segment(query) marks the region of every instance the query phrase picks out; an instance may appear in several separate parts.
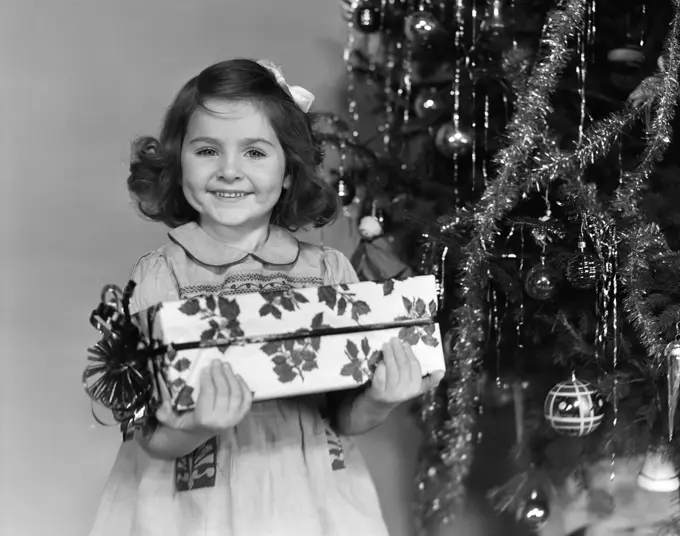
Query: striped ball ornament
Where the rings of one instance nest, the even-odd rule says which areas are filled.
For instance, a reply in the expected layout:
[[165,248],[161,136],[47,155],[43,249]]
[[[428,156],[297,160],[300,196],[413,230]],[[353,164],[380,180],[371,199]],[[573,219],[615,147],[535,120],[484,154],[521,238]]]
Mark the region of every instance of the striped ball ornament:
[[604,399],[593,385],[574,378],[568,381],[562,382],[552,388],[546,398],[544,406],[544,415],[553,429],[562,434],[570,436],[584,436],[594,431],[602,422],[604,415]]

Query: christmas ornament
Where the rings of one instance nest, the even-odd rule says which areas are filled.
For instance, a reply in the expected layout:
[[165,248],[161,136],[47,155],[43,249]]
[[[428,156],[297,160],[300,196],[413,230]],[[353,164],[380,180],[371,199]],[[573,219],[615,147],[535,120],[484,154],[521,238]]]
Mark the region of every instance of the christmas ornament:
[[488,31],[494,33],[504,32],[507,28],[507,24],[504,15],[503,0],[490,0],[487,11],[487,15],[483,23],[483,28]]
[[548,502],[538,490],[532,490],[528,498],[523,504],[519,513],[519,519],[530,528],[535,531],[540,529],[546,524],[549,514],[549,507]]
[[353,201],[355,197],[355,190],[353,186],[350,182],[345,179],[340,178],[335,186],[336,191],[343,207],[350,205]]
[[572,377],[569,381],[559,383],[551,389],[545,400],[544,409],[544,416],[554,430],[565,435],[574,436],[584,436],[595,430],[603,420],[604,412],[604,400],[595,387],[588,383]]
[[678,476],[678,471],[673,462],[671,453],[666,445],[660,443],[651,447],[648,451],[642,468],[637,479],[637,483],[639,487],[648,491],[657,492],[672,492],[680,489],[680,479]]
[[382,235],[384,231],[381,222],[376,216],[370,215],[362,218],[359,224],[359,232],[363,239],[371,240],[378,237]]
[[525,280],[525,290],[527,295],[536,300],[548,300],[555,296],[557,292],[560,278],[557,272],[552,268],[546,264],[544,255],[542,256],[539,264],[531,268],[527,274]]
[[665,353],[667,368],[668,412],[668,426],[669,440],[673,439],[675,423],[675,416],[678,403],[678,399],[680,395],[680,341],[677,340],[670,343],[666,346]]
[[375,33],[380,29],[381,23],[381,10],[379,2],[374,2],[369,0],[365,0],[358,4],[354,12],[354,27],[359,31],[363,33]]
[[470,134],[462,130],[452,122],[448,122],[441,126],[438,130],[435,137],[435,144],[440,153],[445,157],[462,156],[469,154],[472,147],[472,138]]
[[429,119],[436,120],[443,112],[447,108],[443,96],[434,88],[425,88],[420,91],[414,100],[414,112],[416,116],[422,119]]
[[594,287],[597,281],[598,271],[598,263],[596,257],[592,254],[586,251],[586,243],[581,240],[578,244],[578,253],[573,256],[568,262],[566,273],[566,278],[573,287],[581,290],[590,289]]
[[548,229],[544,226],[539,226],[531,229],[531,234],[535,242],[539,245],[545,247],[547,244],[549,238],[549,234]]
[[441,29],[438,21],[431,13],[424,11],[417,11],[407,16],[405,20],[404,31],[408,40],[415,44],[422,45],[427,45]]

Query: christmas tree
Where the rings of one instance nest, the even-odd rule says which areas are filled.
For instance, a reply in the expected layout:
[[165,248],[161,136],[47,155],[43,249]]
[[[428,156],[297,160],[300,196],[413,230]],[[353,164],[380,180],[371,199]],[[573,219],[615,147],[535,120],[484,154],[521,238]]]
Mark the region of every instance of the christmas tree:
[[680,60],[680,2],[676,0],[442,0],[438,2],[405,0],[344,0],[341,5],[347,26],[348,117],[319,116],[317,133],[327,152],[338,155],[337,173],[332,180],[344,205],[360,203],[362,244],[353,260],[361,276],[374,279],[420,273],[437,274],[440,291],[440,324],[449,344],[447,376],[438,389],[419,403],[424,439],[420,462],[417,517],[423,531],[455,518],[478,439],[476,418],[486,405],[512,401],[516,419],[515,477],[495,490],[491,498],[499,509],[514,512],[533,529],[539,528],[549,513],[544,497],[570,479],[578,483],[585,467],[607,458],[615,469],[617,459],[645,453],[660,473],[640,475],[640,487],[677,490],[680,453],[675,415],[680,388],[680,169],[673,135]]

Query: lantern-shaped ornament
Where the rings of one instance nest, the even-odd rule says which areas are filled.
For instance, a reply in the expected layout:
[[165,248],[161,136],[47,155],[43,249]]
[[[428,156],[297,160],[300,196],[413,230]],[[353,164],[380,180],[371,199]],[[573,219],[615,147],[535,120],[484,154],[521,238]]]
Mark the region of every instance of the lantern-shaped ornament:
[[582,290],[591,289],[596,285],[598,274],[598,261],[594,255],[586,251],[586,243],[581,240],[578,244],[578,251],[573,257],[569,259],[566,271],[566,278],[573,287]]
[[588,382],[584,382],[573,377],[568,381],[559,383],[551,389],[545,400],[544,409],[544,416],[554,430],[567,436],[584,436],[594,431],[602,422],[604,415],[604,400],[595,387]]
[[667,345],[665,351],[667,370],[666,369],[667,379],[668,411],[668,428],[669,440],[673,440],[675,427],[675,417],[680,397],[680,340],[675,340]]
[[377,32],[381,26],[381,6],[379,1],[364,0],[358,4],[354,12],[354,27],[360,32],[368,34]]
[[647,453],[642,469],[638,475],[637,482],[639,487],[648,491],[664,493],[677,491],[680,487],[680,480],[677,468],[673,461],[673,457],[667,446],[659,442],[659,444],[650,447]]

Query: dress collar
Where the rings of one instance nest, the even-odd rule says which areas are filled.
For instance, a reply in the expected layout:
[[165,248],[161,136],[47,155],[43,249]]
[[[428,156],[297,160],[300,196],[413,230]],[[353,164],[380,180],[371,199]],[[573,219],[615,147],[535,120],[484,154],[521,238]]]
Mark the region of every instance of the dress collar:
[[171,240],[180,246],[193,258],[203,264],[214,266],[224,266],[238,263],[251,256],[263,264],[276,265],[288,265],[296,262],[299,255],[299,243],[295,237],[285,229],[275,226],[270,226],[268,239],[261,248],[252,252],[242,250],[226,244],[217,240],[207,233],[195,221],[173,229],[168,235]]

